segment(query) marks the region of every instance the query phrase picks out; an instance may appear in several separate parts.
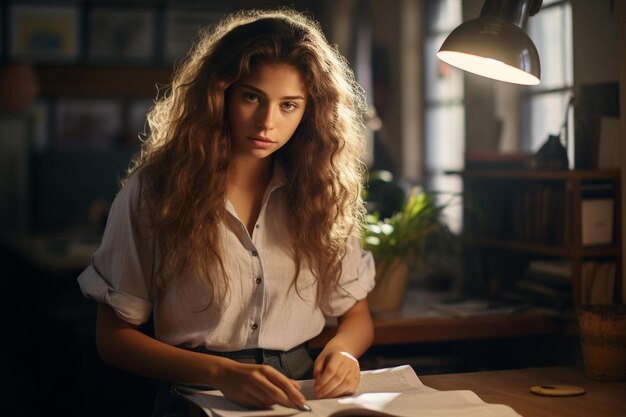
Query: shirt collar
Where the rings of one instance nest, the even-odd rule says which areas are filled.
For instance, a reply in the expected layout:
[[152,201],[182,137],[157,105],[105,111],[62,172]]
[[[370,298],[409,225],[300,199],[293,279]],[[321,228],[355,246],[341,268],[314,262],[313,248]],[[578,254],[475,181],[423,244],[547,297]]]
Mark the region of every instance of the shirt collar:
[[[272,192],[281,187],[287,184],[287,180],[286,171],[282,164],[277,160],[275,158],[274,162],[272,176],[268,184],[263,201],[263,207],[267,202]],[[234,208],[229,200],[226,200],[225,206],[228,212],[230,212],[233,216],[237,218]]]
[[274,161],[272,177],[271,178],[267,188],[268,192],[269,193],[285,185],[287,181],[286,173],[285,169],[281,163],[276,159]]

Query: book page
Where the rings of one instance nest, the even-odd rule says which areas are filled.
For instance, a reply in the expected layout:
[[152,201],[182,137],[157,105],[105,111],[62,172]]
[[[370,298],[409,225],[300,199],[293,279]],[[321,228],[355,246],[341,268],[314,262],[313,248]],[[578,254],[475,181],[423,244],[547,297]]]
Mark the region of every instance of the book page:
[[276,405],[269,409],[262,409],[256,410],[247,408],[237,404],[225,398],[220,390],[206,391],[195,391],[177,388],[178,393],[188,400],[194,403],[198,406],[210,417],[241,417],[288,416],[296,415],[301,411]]
[[[400,392],[417,389],[422,390],[433,390],[423,385],[413,370],[408,364],[401,366],[361,372],[361,380],[359,386],[355,395],[367,392]],[[307,400],[311,400],[315,399],[314,392],[314,380],[298,381],[303,394]]]
[[358,415],[369,416],[418,417],[462,417],[522,417],[511,408],[504,405],[486,404],[474,393],[470,391],[437,391],[431,388],[430,391],[408,391],[397,393],[388,392],[366,393],[357,396],[334,399],[309,401],[308,403],[316,416],[328,416],[337,417],[353,415],[358,411]]
[[355,395],[330,399],[313,399],[313,380],[299,381],[312,412],[305,412],[277,405],[265,410],[252,410],[238,405],[224,398],[220,391],[199,391],[179,389],[179,393],[202,408],[207,415],[213,417],[231,417],[242,416],[246,417],[279,416],[339,417],[353,415],[387,417],[439,417],[443,416],[494,417],[521,417],[511,408],[504,405],[486,404],[472,391],[439,391],[423,385],[411,367],[407,365],[398,367],[362,372],[361,382]]
[[[247,416],[253,417],[266,416],[289,416],[301,413],[300,411],[280,406],[275,406],[267,410],[252,410],[238,405],[224,398],[220,391],[198,391],[180,387],[177,390],[188,399],[200,406],[207,414],[222,417]],[[433,389],[424,386],[410,366],[405,365],[397,367],[362,372],[361,381],[356,394],[367,393],[399,392],[414,390],[434,391]],[[314,380],[303,380],[298,382],[305,397],[311,407],[313,402],[323,402],[319,410],[323,415],[332,410],[336,410],[342,407],[337,407],[339,399],[315,400],[314,391]],[[374,409],[384,396],[379,398],[369,396],[368,401]],[[343,408],[354,409],[355,403]]]

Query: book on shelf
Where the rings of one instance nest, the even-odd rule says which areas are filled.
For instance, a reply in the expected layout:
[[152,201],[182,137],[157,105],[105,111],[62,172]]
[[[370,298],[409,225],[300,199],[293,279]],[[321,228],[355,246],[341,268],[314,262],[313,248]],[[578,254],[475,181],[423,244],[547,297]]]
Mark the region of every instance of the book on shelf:
[[537,307],[546,307],[561,310],[571,307],[572,301],[571,263],[567,260],[551,260],[537,259],[529,262],[528,266],[517,280],[513,288],[507,292],[506,298]]
[[581,223],[582,243],[584,246],[609,244],[613,244],[614,215],[615,205],[616,186],[613,182],[603,181],[591,181],[581,185]]
[[609,304],[613,303],[616,274],[616,266],[615,262],[609,261],[601,262],[591,261],[583,262],[581,275],[582,301],[585,304]]
[[555,276],[569,281],[571,277],[571,262],[567,260],[558,260],[554,261],[550,260],[532,260],[529,264],[528,270],[537,273]]
[[569,293],[571,290],[571,280],[555,275],[540,273],[530,270],[524,272],[522,281],[525,281],[533,283],[544,286],[550,289],[560,292],[564,292]]
[[581,201],[582,223],[581,227],[582,233],[582,243],[584,246],[595,245],[612,244],[613,240],[613,222],[614,202],[613,198],[601,198],[597,199],[585,199]]
[[525,280],[545,285],[556,290],[563,291],[571,291],[571,263],[565,260],[560,261],[535,260],[530,262],[528,267],[524,272],[523,276]]
[[560,290],[544,284],[526,279],[519,279],[515,285],[515,290],[526,299],[529,304],[539,306],[545,306],[560,309],[568,308],[571,305],[572,299],[571,291],[567,290]]
[[353,416],[406,417],[460,415],[470,415],[474,417],[522,417],[510,407],[500,404],[488,404],[481,400],[474,392],[467,390],[439,391],[424,385],[409,365],[361,372],[361,381],[356,393],[350,396],[327,399],[314,399],[313,380],[297,381],[312,411],[302,411],[277,405],[267,409],[249,409],[229,401],[218,390],[204,391],[179,386],[177,390],[181,395],[201,408],[210,417],[221,417],[305,416],[330,417]]
[[[562,245],[564,231],[563,216],[565,193],[563,186],[559,184],[538,183],[511,187],[503,183],[498,184],[474,191],[470,204],[468,220],[469,230],[474,230],[480,234],[497,239],[507,239],[549,245]],[[521,213],[512,217],[510,213]]]

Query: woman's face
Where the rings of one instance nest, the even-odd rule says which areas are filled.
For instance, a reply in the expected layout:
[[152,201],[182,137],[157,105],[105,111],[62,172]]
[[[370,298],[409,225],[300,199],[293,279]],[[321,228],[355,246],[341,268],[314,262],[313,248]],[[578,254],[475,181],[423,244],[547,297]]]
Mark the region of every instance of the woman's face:
[[230,129],[232,136],[232,149],[235,156],[243,156],[261,159],[269,156],[286,144],[290,139],[301,121],[307,104],[307,90],[302,76],[298,70],[291,65],[276,63],[261,63],[256,66],[251,73],[234,84],[230,91],[228,104]]

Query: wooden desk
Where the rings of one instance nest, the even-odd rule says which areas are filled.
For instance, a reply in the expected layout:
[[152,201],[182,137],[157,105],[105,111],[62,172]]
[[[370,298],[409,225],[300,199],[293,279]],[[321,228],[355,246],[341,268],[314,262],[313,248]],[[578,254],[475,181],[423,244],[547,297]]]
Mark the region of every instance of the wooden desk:
[[[580,369],[565,367],[553,367],[549,368],[531,368],[527,369],[424,376],[419,377],[425,385],[440,390],[472,390],[486,403],[499,403],[509,405],[524,417],[567,417],[572,416],[611,417],[626,416],[626,382],[602,382],[587,380]],[[563,384],[581,386],[588,390],[584,395],[573,397],[548,397],[535,395],[529,392],[529,387],[544,384]]]

